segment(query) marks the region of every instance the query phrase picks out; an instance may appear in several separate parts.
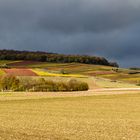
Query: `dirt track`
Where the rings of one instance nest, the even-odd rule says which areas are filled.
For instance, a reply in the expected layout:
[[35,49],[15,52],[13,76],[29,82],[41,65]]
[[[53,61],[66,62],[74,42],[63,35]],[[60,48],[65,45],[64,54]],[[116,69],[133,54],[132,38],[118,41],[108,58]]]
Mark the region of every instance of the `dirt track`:
[[8,93],[1,93],[0,96],[0,101],[7,100],[19,100],[32,99],[36,99],[51,98],[68,97],[75,97],[90,96],[88,97],[93,96],[108,95],[112,95],[129,94],[136,94],[140,93],[140,88],[122,88],[112,89],[108,88],[110,89],[98,89],[86,91],[74,92],[19,92],[15,93],[17,92],[6,94]]
[[140,93],[140,88],[111,88],[107,89],[98,89],[85,91],[71,92],[46,92],[30,93],[26,93],[26,95],[30,96],[35,95],[40,96],[55,97],[68,97],[83,96],[88,96],[101,95],[105,95],[120,94],[127,94],[136,93]]
[[140,91],[140,88],[103,88],[101,89],[89,90],[90,91]]

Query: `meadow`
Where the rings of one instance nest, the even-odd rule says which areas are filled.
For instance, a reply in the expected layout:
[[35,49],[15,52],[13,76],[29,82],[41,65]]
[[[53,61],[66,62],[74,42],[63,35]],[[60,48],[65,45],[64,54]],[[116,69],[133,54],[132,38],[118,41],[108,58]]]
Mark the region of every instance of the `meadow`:
[[68,95],[59,93],[42,93],[10,93],[6,94],[0,93],[0,138],[2,140],[139,140],[140,138],[140,93],[127,94],[123,94],[117,95],[115,91],[115,95],[104,95],[94,92],[89,96],[85,96],[77,94],[77,96],[68,93]]

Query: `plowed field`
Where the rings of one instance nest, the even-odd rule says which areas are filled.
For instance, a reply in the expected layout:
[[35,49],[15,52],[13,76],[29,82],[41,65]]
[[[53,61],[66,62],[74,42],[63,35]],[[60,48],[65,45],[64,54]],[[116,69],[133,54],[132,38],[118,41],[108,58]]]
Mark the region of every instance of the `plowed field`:
[[39,76],[31,70],[29,69],[4,69],[4,72],[9,75],[18,76]]

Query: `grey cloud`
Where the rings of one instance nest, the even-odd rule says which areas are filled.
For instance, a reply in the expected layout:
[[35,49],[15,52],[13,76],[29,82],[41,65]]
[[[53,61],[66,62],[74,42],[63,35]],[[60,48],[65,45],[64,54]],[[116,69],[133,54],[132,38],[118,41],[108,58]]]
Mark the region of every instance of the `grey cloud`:
[[[140,21],[140,3],[139,1],[133,2],[130,0],[97,0],[75,0],[47,0],[43,1],[35,0],[1,0],[0,3],[0,17],[3,18],[0,23],[9,26],[11,27],[14,26],[20,26],[20,27],[28,25],[33,25],[37,28],[41,28],[44,30],[50,30],[64,32],[79,32],[81,31],[86,32],[84,31],[93,32],[100,32],[117,29],[119,28],[128,26]],[[6,21],[4,22],[6,23],[1,23],[2,21]],[[135,3],[137,4],[132,4]]]
[[79,54],[100,55],[108,58],[112,60],[117,60],[122,66],[135,65],[140,65],[139,61],[140,57],[139,55],[140,49],[140,7],[140,0],[74,0],[0,0],[0,48],[3,49],[37,50],[43,50],[51,52],[68,53]]
[[122,1],[118,0],[118,1],[113,0],[108,0],[102,1],[104,0],[97,1],[85,0],[87,1],[79,0],[76,3],[74,0],[65,2],[62,0],[62,3],[57,4],[53,7],[54,6],[47,8],[49,9],[45,9],[45,14],[46,15],[41,18],[40,17],[39,25],[44,29],[49,30],[53,30],[67,33],[72,32],[98,32],[111,31],[117,29],[118,29],[129,26],[135,23],[140,22],[140,13],[139,15],[140,9],[140,2],[137,2],[137,6],[132,4],[132,2],[127,0]]

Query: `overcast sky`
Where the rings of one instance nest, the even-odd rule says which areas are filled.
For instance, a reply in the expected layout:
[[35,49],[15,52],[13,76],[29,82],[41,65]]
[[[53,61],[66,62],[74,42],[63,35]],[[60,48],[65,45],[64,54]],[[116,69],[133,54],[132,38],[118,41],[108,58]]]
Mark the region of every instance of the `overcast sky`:
[[140,0],[0,0],[0,49],[7,49],[30,50],[36,50],[52,52],[60,53],[73,54],[87,54],[92,55],[103,56],[111,60],[116,61],[123,67],[140,66]]

